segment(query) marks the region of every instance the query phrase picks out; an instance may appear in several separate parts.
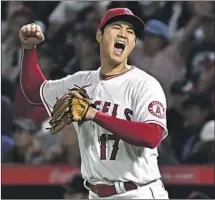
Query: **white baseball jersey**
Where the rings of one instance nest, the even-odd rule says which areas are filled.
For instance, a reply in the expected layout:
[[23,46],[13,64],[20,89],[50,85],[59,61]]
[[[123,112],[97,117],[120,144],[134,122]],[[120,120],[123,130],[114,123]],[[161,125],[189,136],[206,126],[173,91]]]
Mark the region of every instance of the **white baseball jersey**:
[[[117,76],[104,80],[100,78],[100,68],[95,71],[82,71],[66,77],[62,79],[53,81],[47,81],[42,84],[40,91],[42,100],[48,112],[52,111],[57,96],[59,98],[66,93],[69,89],[74,87],[74,84],[85,88],[88,94],[96,105],[98,110],[121,119],[149,123],[155,123],[160,125],[165,129],[163,138],[167,135],[166,120],[166,99],[162,88],[157,80],[145,72],[133,66],[127,71]],[[80,150],[82,159],[81,170],[83,177],[92,183],[108,183],[120,181],[132,181],[137,184],[144,184],[160,178],[160,173],[158,168],[157,159],[158,153],[156,148],[152,149],[135,146],[121,140],[116,139],[114,135],[92,121],[88,121],[79,126],[74,122],[78,137]]]

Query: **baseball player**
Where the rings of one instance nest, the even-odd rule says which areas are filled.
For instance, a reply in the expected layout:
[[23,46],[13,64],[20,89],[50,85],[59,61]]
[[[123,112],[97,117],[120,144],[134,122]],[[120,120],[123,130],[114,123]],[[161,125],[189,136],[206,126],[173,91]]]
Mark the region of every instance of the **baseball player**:
[[29,24],[22,27],[20,31],[20,38],[23,49],[23,55],[20,79],[23,92],[27,99],[32,103],[36,105],[44,105],[50,115],[56,102],[56,98],[61,98],[68,90],[68,88],[73,88],[75,84],[85,89],[87,93],[92,100],[96,108],[90,107],[85,116],[85,122],[81,125],[74,123],[77,132],[82,160],[81,167],[82,176],[85,180],[84,185],[89,191],[89,199],[105,198],[124,199],[168,199],[168,194],[162,183],[157,161],[158,152],[157,147],[163,139],[167,136],[166,117],[166,99],[162,88],[156,79],[138,68],[127,64],[127,60],[129,55],[135,47],[136,36],[139,32],[144,30],[144,23],[127,8],[115,8],[107,11],[101,21],[96,34],[96,38],[100,45],[101,67],[94,71],[81,71],[58,80],[46,80],[41,71],[37,61],[36,45],[44,41],[44,36],[40,27],[34,24]]

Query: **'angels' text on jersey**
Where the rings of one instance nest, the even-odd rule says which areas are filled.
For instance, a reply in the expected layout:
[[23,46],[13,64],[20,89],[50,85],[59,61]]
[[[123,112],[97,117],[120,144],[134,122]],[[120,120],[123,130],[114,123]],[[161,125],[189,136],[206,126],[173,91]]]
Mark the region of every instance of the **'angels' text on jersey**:
[[[117,115],[117,113],[119,106],[118,104],[111,104],[111,102],[107,102],[105,101],[103,105],[103,107],[101,107],[102,103],[102,101],[98,101],[98,100],[94,102],[94,106],[95,105],[97,110],[102,111],[104,113],[109,113],[113,116],[116,117]],[[125,118],[130,121],[131,119],[131,117],[133,113],[133,111],[128,108],[125,108],[124,113]]]

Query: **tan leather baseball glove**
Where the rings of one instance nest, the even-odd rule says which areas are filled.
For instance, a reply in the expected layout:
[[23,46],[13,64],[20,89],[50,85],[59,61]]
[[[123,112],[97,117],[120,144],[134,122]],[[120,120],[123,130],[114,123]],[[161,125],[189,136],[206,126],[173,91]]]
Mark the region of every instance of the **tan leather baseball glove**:
[[[72,122],[76,122],[80,125],[84,122],[86,114],[90,106],[94,107],[94,106],[91,102],[89,97],[87,94],[86,90],[76,85],[76,87],[71,89],[59,99],[57,99],[52,112],[52,117],[49,123],[51,127],[47,129],[49,129],[51,134],[56,134],[66,126],[72,123]],[[74,95],[74,91],[75,92],[79,94],[83,97],[83,99],[79,98]]]

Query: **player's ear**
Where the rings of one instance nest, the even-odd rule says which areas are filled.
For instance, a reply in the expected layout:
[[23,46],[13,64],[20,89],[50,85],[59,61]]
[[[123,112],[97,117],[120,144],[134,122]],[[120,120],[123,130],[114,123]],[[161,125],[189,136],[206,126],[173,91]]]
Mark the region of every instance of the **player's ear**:
[[97,31],[96,36],[96,40],[100,43],[102,39],[102,31],[98,30]]

